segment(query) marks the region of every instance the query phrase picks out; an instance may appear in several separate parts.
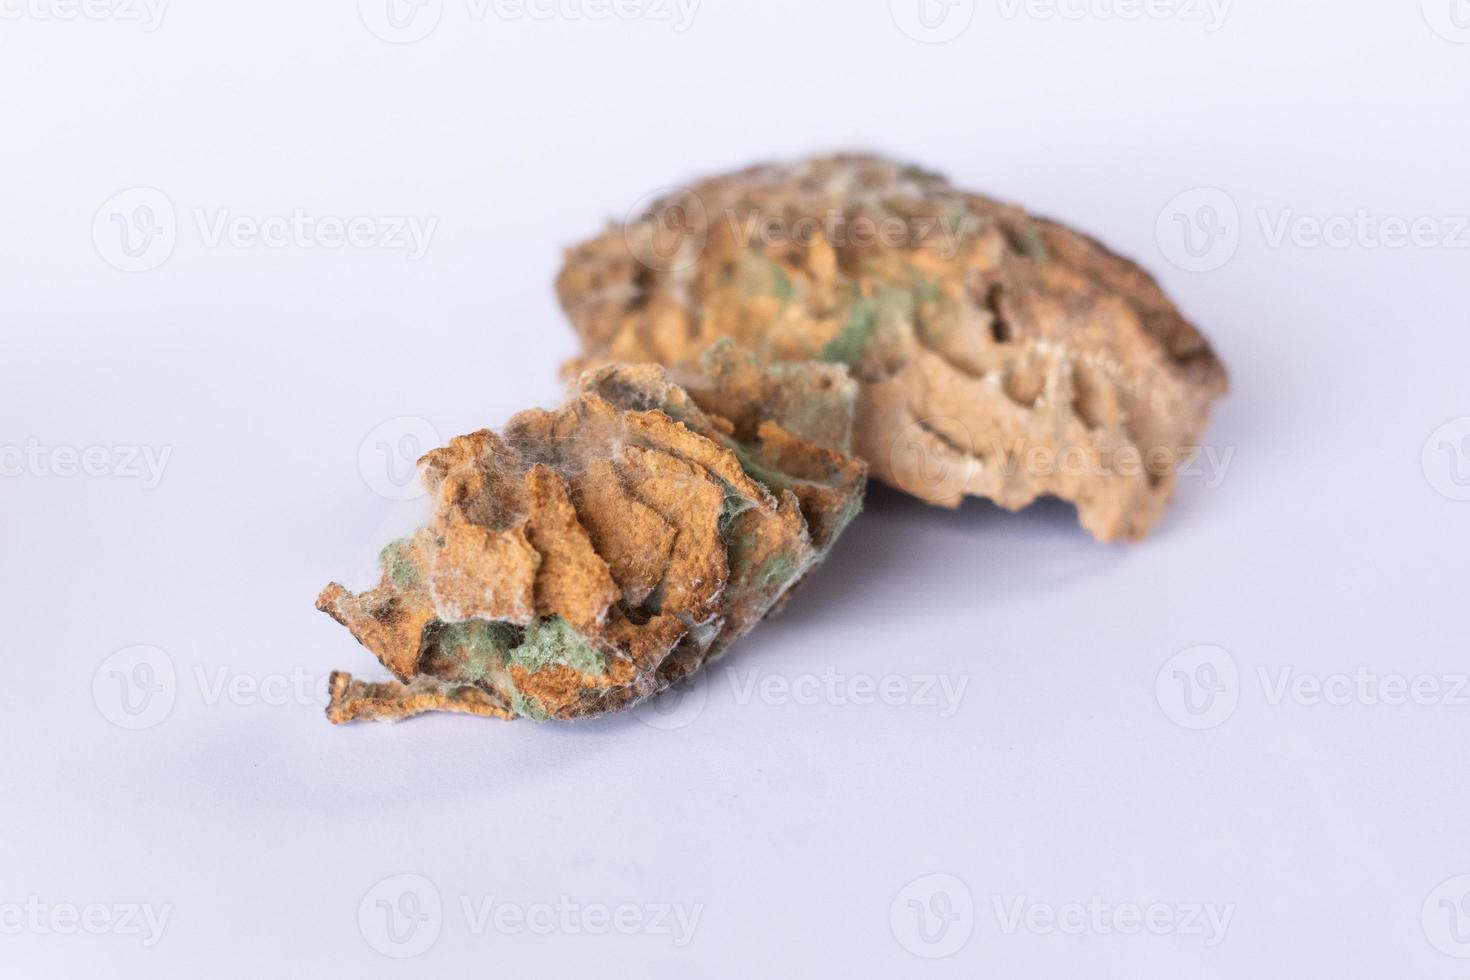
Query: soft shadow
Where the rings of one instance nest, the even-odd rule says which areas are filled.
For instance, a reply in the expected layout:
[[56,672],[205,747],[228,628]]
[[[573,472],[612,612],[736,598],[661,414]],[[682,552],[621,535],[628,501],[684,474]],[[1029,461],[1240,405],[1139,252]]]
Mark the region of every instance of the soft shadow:
[[878,604],[913,615],[943,608],[977,608],[1012,597],[1047,592],[1101,573],[1127,559],[1130,546],[1100,544],[1079,526],[1074,507],[1058,499],[1045,499],[1018,513],[1008,512],[985,500],[969,499],[957,511],[935,507],[876,483],[869,491],[864,511],[838,542],[824,565],[808,578],[776,621],[795,625]]

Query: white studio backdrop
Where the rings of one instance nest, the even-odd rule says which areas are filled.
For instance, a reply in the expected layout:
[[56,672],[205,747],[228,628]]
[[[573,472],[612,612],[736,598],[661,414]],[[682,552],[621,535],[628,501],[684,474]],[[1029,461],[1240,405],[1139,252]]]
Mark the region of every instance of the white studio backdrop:
[[[377,0],[233,5],[192,0],[0,0],[0,597],[0,733],[0,975],[31,978],[477,975],[1088,977],[1463,976],[1470,953],[1470,769],[1464,588],[1470,525],[1470,182],[1470,8],[1461,0],[841,0]],[[550,288],[563,250],[661,189],[750,163],[848,148],[889,153],[1082,228],[1149,267],[1215,344],[1233,376],[1202,461],[1154,538],[1135,546],[1097,546],[1059,503],[1012,516],[983,503],[937,512],[883,490],[794,602],[688,690],[640,714],[567,727],[434,716],[396,726],[331,728],[320,712],[326,672],[374,665],[312,602],[327,581],[367,584],[378,548],[422,516],[407,474],[419,450],[559,398],[558,368],[575,344]]]

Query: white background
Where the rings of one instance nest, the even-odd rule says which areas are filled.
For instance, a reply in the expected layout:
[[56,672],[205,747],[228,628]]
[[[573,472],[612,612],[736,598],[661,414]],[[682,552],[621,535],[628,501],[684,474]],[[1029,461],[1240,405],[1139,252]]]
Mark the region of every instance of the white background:
[[[1236,0],[1222,24],[1191,20],[1194,5],[1124,20],[1110,4],[934,6],[938,34],[917,29],[912,2],[703,0],[691,21],[507,17],[446,0],[434,30],[414,44],[383,41],[385,8],[332,2],[174,0],[154,25],[7,0],[0,26],[0,546],[0,726],[0,974],[13,978],[502,975],[1078,977],[1466,976],[1470,827],[1465,628],[1470,459],[1470,412],[1469,180],[1470,27],[1465,0]],[[330,668],[373,674],[373,659],[311,603],[328,580],[367,585],[377,548],[416,520],[416,503],[389,500],[358,449],[381,422],[396,447],[410,416],[446,438],[558,400],[557,367],[575,348],[550,289],[561,251],[658,188],[752,162],[847,148],[887,151],[1085,229],[1147,264],[1213,340],[1233,375],[1209,442],[1231,459],[1222,479],[1186,478],[1170,517],[1144,545],[1098,546],[1060,503],[1012,516],[980,502],[943,513],[878,490],[825,569],[671,712],[563,727],[438,716],[395,726],[329,727],[318,698]],[[310,217],[436,220],[428,251],[212,243],[206,231],[222,215],[255,223],[299,210]],[[1275,689],[1282,677],[1324,681],[1362,669],[1373,679],[1435,685],[1429,703],[1387,704],[1353,687],[1337,706]],[[177,234],[134,249],[151,270],[124,273],[118,217],[143,221],[137,187],[162,191]],[[534,931],[466,916],[463,901],[534,915],[543,903],[576,910]],[[139,717],[118,700],[145,661],[160,692]],[[404,885],[420,900],[420,932],[386,932]],[[1045,912],[1097,900],[1114,911],[1048,930]],[[1128,904],[1161,906],[1173,926],[1127,934]],[[1313,241],[1310,223],[1363,212],[1336,247]],[[112,917],[140,903],[168,917],[160,937]],[[831,686],[805,705],[771,687],[827,673]],[[168,456],[157,484],[123,462],[129,446]],[[1186,921],[1191,903],[1231,914],[1222,937]],[[953,713],[920,694],[927,677],[964,690]],[[1422,217],[1420,244],[1382,248],[1380,233]],[[896,704],[852,703],[889,676],[908,693]],[[690,937],[655,921],[660,905],[700,915]],[[627,902],[633,935],[587,930]],[[90,446],[98,476],[56,474]],[[65,915],[104,905],[92,936]]]

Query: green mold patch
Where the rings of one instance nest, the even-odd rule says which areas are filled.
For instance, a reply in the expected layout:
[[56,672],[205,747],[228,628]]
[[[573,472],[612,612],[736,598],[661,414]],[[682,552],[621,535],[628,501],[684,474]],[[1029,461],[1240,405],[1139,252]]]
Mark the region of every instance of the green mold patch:
[[721,514],[718,525],[718,529],[722,538],[726,537],[736,520],[743,514],[754,508],[756,504],[744,496],[726,484]]
[[798,564],[795,558],[789,554],[781,553],[772,556],[764,561],[756,571],[755,580],[757,587],[764,589],[774,585],[786,583],[793,579],[798,571]]
[[751,444],[738,442],[731,440],[727,446],[736,457],[739,464],[746,475],[778,492],[790,488],[794,482],[789,476],[762,464],[754,456],[755,449]]
[[728,566],[733,577],[741,577],[751,564],[751,557],[759,543],[759,538],[752,528],[745,527],[722,535],[726,544]]
[[1050,252],[1040,234],[1036,228],[1028,228],[1021,241],[1021,250],[1026,257],[1039,263],[1045,263],[1051,260]]
[[598,676],[606,674],[606,657],[600,651],[565,620],[557,616],[537,620],[526,628],[522,643],[511,652],[510,663],[534,673],[556,666],[565,666],[584,674]]
[[655,406],[656,410],[660,411],[674,421],[686,425],[689,421],[689,415],[684,405],[678,403],[668,402],[661,402]]
[[917,302],[924,303],[937,304],[944,300],[945,296],[942,286],[936,281],[920,279],[913,288],[913,294]]
[[835,531],[839,532],[860,514],[863,508],[863,498],[855,494],[852,499],[847,503],[838,518]]
[[914,291],[899,287],[883,287],[873,297],[855,297],[840,333],[821,350],[819,360],[831,363],[841,363],[854,368],[861,363],[867,350],[885,323],[913,318],[916,304]]
[[751,252],[744,258],[743,269],[742,292],[747,299],[763,295],[771,295],[783,303],[789,302],[796,296],[796,286],[789,275],[780,263],[763,253]]
[[773,263],[772,282],[771,292],[779,301],[788,302],[794,298],[796,290],[794,284],[785,271],[780,266]]
[[901,178],[925,184],[938,183],[944,182],[944,177],[940,174],[915,165],[905,165],[900,172]]
[[530,718],[536,721],[545,721],[549,719],[549,714],[534,696],[528,695],[518,690],[513,692],[511,700],[511,709],[519,716]]
[[384,573],[396,588],[403,591],[415,589],[421,585],[422,579],[419,570],[409,557],[411,539],[406,538],[389,544],[380,552],[379,563]]
[[803,392],[801,398],[781,397],[770,406],[772,419],[792,434],[825,448],[848,454],[852,409],[851,391],[845,385],[835,384],[825,387],[811,384],[811,364],[802,362],[775,364],[768,369],[771,378],[786,389]]
[[845,451],[847,446],[831,444],[846,442],[837,433],[847,428],[842,422],[844,412],[848,407],[847,401],[841,397],[813,394],[793,404],[785,406],[778,423],[793,434],[826,448]]
[[830,363],[841,363],[854,367],[861,362],[863,354],[875,335],[879,324],[879,312],[875,303],[867,298],[855,302],[838,336],[828,343],[820,353],[820,359]]
[[[726,547],[727,560],[732,571],[743,568],[748,562],[748,554],[757,545],[757,537],[750,522],[744,519],[747,514],[756,509],[756,504],[727,483],[720,481],[724,488],[724,499],[717,529],[720,537]],[[759,480],[746,466],[739,443],[730,440],[729,446],[736,454],[747,474]]]
[[510,652],[517,644],[517,628],[508,624],[481,619],[475,619],[464,622],[443,625],[435,639],[436,645],[443,654],[455,653],[465,672],[472,680],[479,681],[504,672],[510,657]]

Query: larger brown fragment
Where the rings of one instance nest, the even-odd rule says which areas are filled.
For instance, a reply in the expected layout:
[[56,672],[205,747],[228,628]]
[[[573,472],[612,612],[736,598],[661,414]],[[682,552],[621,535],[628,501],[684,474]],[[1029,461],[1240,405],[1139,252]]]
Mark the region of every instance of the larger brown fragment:
[[691,367],[710,344],[729,337],[773,361],[823,360],[848,364],[861,384],[854,448],[879,478],[923,500],[954,507],[967,495],[983,496],[1016,510],[1047,494],[1075,502],[1083,524],[1100,539],[1141,538],[1157,521],[1174,494],[1177,466],[1199,445],[1212,402],[1226,391],[1226,374],[1202,335],[1184,319],[1147,272],[1082,234],[993,200],[957,190],[938,176],[875,157],[839,156],[757,168],[703,182],[659,201],[629,223],[570,250],[557,289],[585,348],[575,370],[611,361],[652,361],[676,367]]

